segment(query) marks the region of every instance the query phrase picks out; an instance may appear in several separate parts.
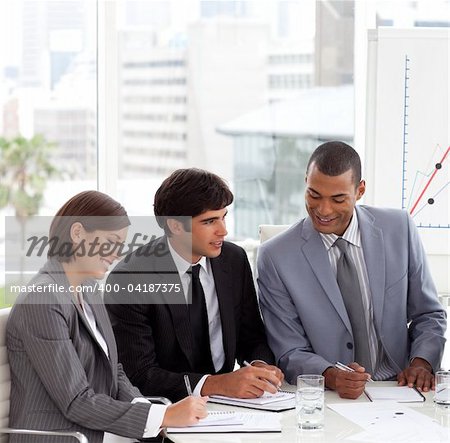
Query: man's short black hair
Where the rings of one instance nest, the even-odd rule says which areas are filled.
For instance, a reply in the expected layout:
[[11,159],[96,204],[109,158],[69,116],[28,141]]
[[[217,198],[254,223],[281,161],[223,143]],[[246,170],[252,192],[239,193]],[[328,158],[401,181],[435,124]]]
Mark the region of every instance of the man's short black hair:
[[312,163],[316,166],[321,173],[330,176],[337,176],[347,172],[350,168],[353,173],[353,179],[356,186],[361,182],[361,161],[359,155],[352,147],[345,143],[340,141],[331,141],[324,143],[315,149],[310,158],[307,167],[307,175]]
[[[171,232],[167,225],[167,218],[173,218],[183,220],[182,217],[194,217],[210,210],[217,210],[222,209],[230,205],[233,201],[233,195],[225,181],[215,174],[208,171],[196,168],[189,168],[187,169],[179,169],[175,171],[167,178],[163,182],[155,194],[154,203],[154,212],[160,227],[164,229],[165,233],[170,236]],[[185,230],[190,231],[190,227],[184,223]]]

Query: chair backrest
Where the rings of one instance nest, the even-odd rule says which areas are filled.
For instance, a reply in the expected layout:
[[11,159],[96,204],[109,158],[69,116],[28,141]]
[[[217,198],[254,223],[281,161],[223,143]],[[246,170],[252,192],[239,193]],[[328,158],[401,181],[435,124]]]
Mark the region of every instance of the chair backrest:
[[260,242],[262,243],[274,236],[286,230],[291,225],[260,225],[259,228],[259,232]]
[[[11,308],[0,309],[0,428],[4,428],[8,427],[9,418],[10,396],[10,373],[6,345],[6,324]],[[7,435],[0,435],[0,443],[6,443],[8,439]]]

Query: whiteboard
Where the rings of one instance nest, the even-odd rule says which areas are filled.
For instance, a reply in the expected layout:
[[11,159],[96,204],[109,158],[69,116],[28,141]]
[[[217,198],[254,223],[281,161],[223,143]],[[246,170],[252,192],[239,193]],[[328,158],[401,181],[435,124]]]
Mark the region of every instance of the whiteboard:
[[405,209],[410,213],[418,227],[439,293],[450,293],[450,155],[449,70],[450,30],[446,28],[413,28],[409,29],[379,28],[369,32],[368,53],[367,109],[365,175],[367,182],[367,193],[365,201],[369,204]]

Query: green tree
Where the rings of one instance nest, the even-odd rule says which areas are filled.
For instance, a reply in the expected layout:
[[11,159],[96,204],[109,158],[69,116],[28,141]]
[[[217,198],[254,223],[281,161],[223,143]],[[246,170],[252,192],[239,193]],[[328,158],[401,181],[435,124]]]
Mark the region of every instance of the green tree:
[[50,143],[41,135],[36,135],[29,139],[21,136],[8,139],[0,137],[0,209],[7,206],[12,206],[15,211],[15,215],[19,223],[21,233],[22,251],[24,247],[26,227],[27,220],[38,213],[43,201],[45,188],[48,180],[54,176],[60,175],[58,169],[52,164],[52,153],[54,149],[54,145]]
[[54,145],[50,143],[41,135],[36,135],[29,139],[19,136],[10,139],[0,138],[0,208],[10,205],[14,207],[15,214],[20,223],[25,223],[26,219],[38,213],[43,200],[45,188],[48,179],[59,174],[57,168],[52,164],[51,157]]

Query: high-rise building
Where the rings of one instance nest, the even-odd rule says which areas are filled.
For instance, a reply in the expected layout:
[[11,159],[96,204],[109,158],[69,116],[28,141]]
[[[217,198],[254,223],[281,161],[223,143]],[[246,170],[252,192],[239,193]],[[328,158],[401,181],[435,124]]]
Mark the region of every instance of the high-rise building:
[[311,152],[322,142],[336,139],[351,143],[353,139],[353,86],[346,85],[340,87],[318,88],[310,88],[296,94],[293,98],[270,103],[249,113],[242,115],[218,128],[221,133],[228,136],[233,140],[234,154],[234,234],[237,239],[256,238],[258,224],[290,224],[305,214],[303,176]]
[[121,161],[121,178],[133,178],[140,175],[150,177],[164,177],[175,169],[186,165],[187,151],[187,82],[186,53],[185,49],[162,48],[155,45],[155,35],[146,31],[125,31],[121,34],[120,63],[120,96],[119,145]]
[[125,31],[121,34],[120,67],[120,114],[119,141],[121,156],[121,176],[126,179],[140,175],[164,177],[176,168],[192,165],[213,170],[227,178],[231,178],[233,170],[231,141],[214,131],[217,126],[241,113],[262,105],[266,99],[267,81],[266,66],[267,60],[268,26],[252,22],[235,22],[223,19],[211,21],[200,21],[190,26],[185,39],[189,43],[186,49],[170,41],[164,47],[158,46],[158,35],[148,31]]
[[314,86],[314,44],[313,40],[307,40],[298,42],[278,42],[278,44],[272,44],[267,57],[267,97],[269,102],[292,98],[299,91],[310,88]]
[[267,55],[270,38],[269,25],[249,20],[240,20],[236,21],[224,19],[212,21],[201,21],[188,27],[188,98],[188,164],[200,166],[209,169],[230,180],[233,178],[233,157],[231,141],[217,132],[217,127],[242,113],[247,112],[265,103],[267,87]]
[[66,173],[78,179],[93,175],[96,171],[96,116],[92,109],[84,106],[77,106],[69,103],[49,102],[46,105],[42,104],[34,109],[34,134],[44,134],[47,141],[55,145],[54,158],[55,162],[61,165],[61,169]]
[[354,0],[343,1],[341,0],[323,0],[316,2],[316,25],[315,48],[315,86],[336,86],[344,84],[353,84],[354,44]]
[[80,51],[86,43],[83,39],[86,27],[86,12],[87,0],[59,1],[49,0],[45,1],[25,0],[23,4],[22,21],[22,60],[20,68],[20,84],[25,87],[42,87],[49,88],[55,85],[59,79],[65,72],[76,52]]
[[200,1],[201,18],[227,17],[234,18],[245,17],[249,17],[250,7],[250,2],[246,1],[225,0],[211,0],[207,1]]

